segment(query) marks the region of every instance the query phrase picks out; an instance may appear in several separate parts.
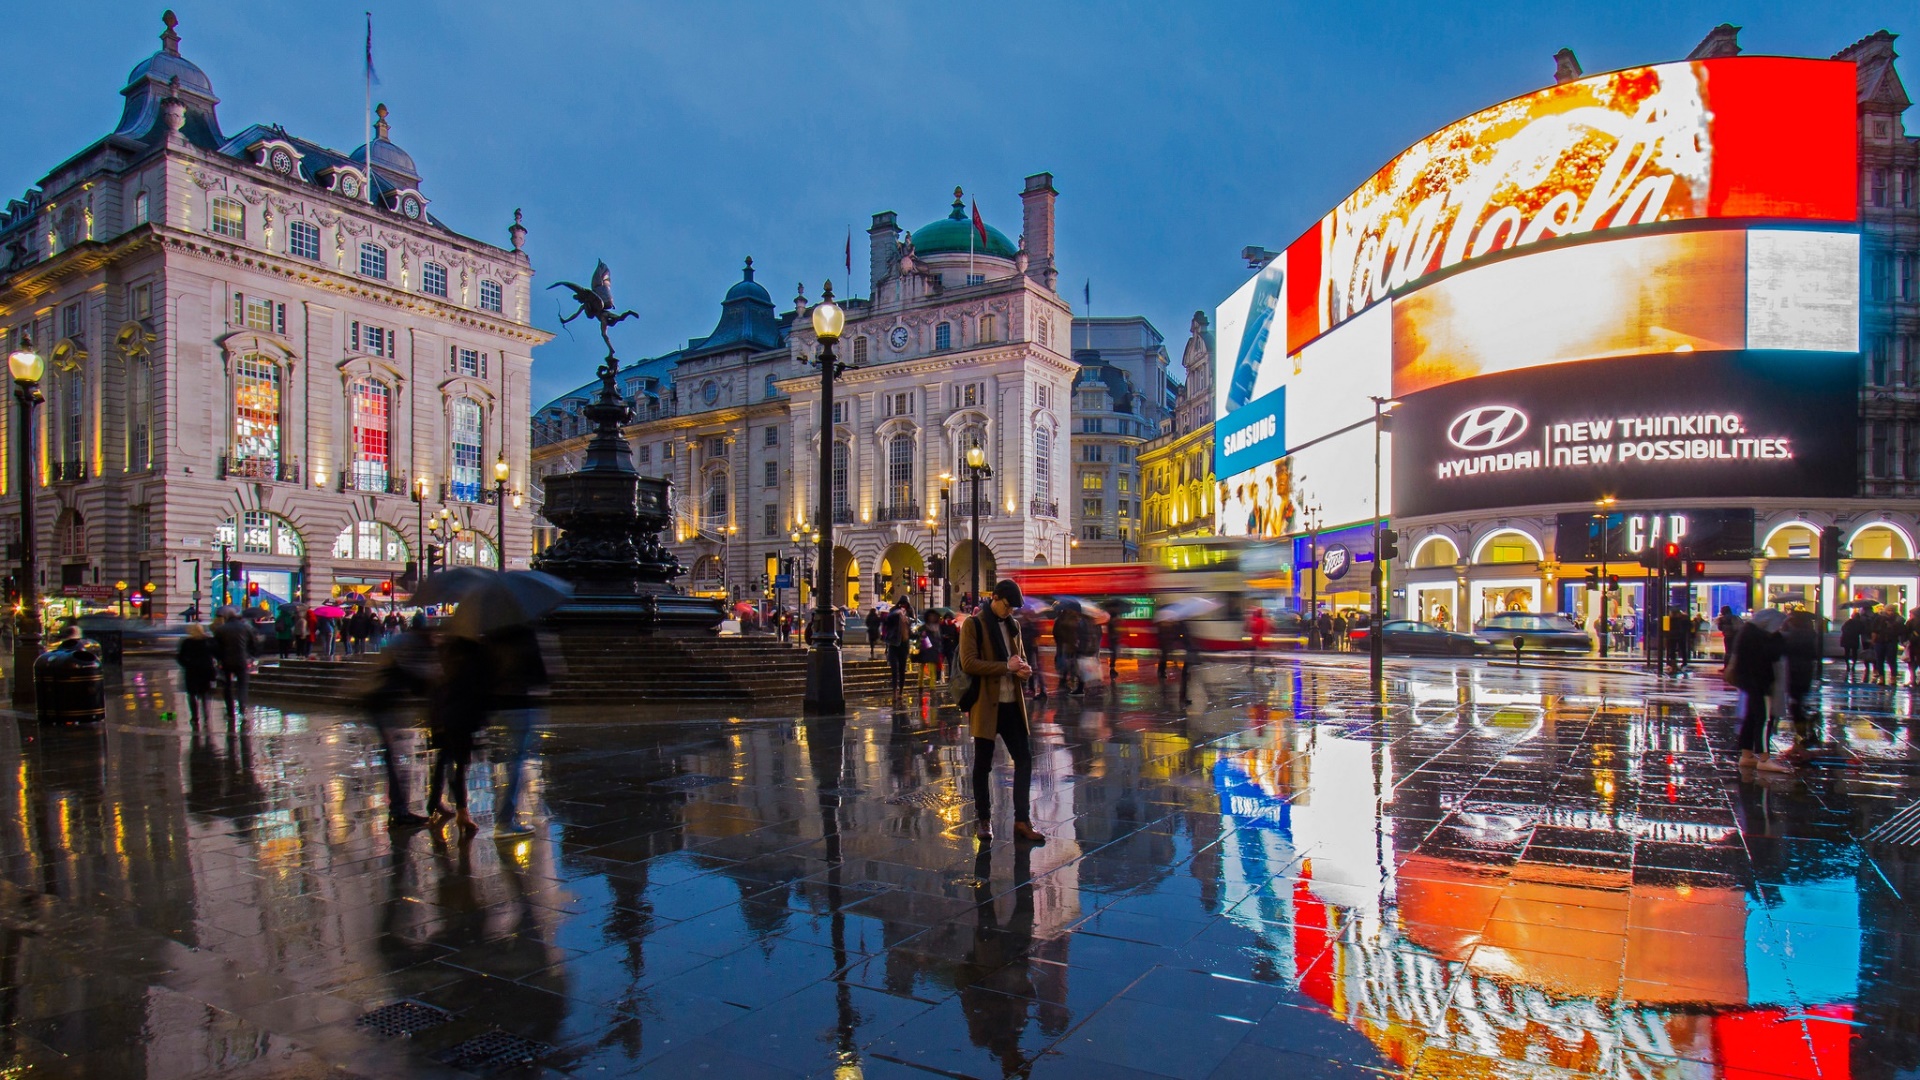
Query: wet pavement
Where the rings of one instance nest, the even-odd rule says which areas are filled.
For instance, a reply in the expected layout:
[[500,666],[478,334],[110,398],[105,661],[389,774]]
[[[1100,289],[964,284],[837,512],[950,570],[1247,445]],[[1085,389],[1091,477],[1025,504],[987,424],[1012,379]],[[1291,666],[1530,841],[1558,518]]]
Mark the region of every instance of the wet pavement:
[[[558,717],[539,737],[531,787],[536,835],[512,840],[389,830],[373,733],[348,713],[255,706],[242,725],[194,731],[176,719],[169,669],[129,667],[103,730],[48,730],[0,721],[0,1073],[74,1077],[579,1076],[903,1078],[1376,1076],[1862,1078],[1915,1076],[1920,1060],[1920,847],[1899,815],[1920,800],[1913,691],[1832,688],[1825,700],[1832,755],[1797,776],[1760,781],[1734,768],[1730,693],[1701,680],[1396,661],[1387,708],[1369,703],[1363,666],[1332,658],[1203,669],[1191,708],[1141,670],[1110,694],[1049,703],[1036,726],[1035,823],[1051,839],[1041,848],[971,839],[965,731],[951,709],[864,709],[846,721],[641,721],[606,710]],[[476,767],[472,807],[488,822],[491,778]]]

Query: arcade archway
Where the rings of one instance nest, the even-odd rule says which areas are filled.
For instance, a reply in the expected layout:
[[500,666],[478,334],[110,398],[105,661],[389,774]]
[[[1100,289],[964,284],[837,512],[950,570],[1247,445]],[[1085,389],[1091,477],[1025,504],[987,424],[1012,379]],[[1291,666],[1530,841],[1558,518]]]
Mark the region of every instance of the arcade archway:
[[980,589],[982,593],[988,592],[997,579],[997,560],[990,546],[982,542],[967,540],[955,544],[951,572],[956,598],[972,591],[972,570],[974,553],[976,549],[981,553],[980,564]]
[[917,586],[917,579],[926,572],[926,564],[921,552],[910,544],[896,542],[884,551],[878,570],[881,594],[888,602],[906,594],[917,607],[924,606],[924,598]]
[[836,599],[836,603],[851,609],[858,609],[861,593],[861,586],[859,570],[859,561],[849,549],[837,546],[834,550],[834,580],[842,583],[841,593]]

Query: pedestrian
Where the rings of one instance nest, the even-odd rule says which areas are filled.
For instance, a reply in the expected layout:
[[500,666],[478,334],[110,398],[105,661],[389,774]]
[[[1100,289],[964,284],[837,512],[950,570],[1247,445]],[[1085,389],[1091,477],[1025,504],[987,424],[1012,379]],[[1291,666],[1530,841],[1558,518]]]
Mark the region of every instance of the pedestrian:
[[229,724],[238,716],[245,717],[250,666],[258,648],[252,624],[231,606],[222,609],[212,634],[215,654],[221,669],[223,695]]
[[1068,696],[1083,696],[1086,690],[1077,667],[1081,623],[1087,619],[1077,605],[1069,601],[1063,601],[1058,606],[1052,629],[1055,651],[1055,665],[1062,694]]
[[495,835],[502,836],[528,835],[535,830],[519,818],[519,799],[524,787],[525,763],[536,726],[541,719],[551,685],[536,629],[527,623],[517,623],[491,631],[482,639],[491,658],[493,679],[490,707],[506,727],[506,783],[495,814]]
[[929,616],[916,626],[912,635],[911,659],[917,670],[917,688],[925,689],[930,686],[937,687],[940,680],[940,655],[934,620]]
[[869,647],[869,659],[874,659],[881,635],[881,615],[879,605],[875,604],[869,608],[865,621]]
[[1168,666],[1177,642],[1177,634],[1174,622],[1169,621],[1158,624],[1156,631],[1158,655],[1157,678],[1161,681],[1166,680]]
[[410,801],[400,765],[402,754],[396,747],[396,737],[405,725],[402,717],[406,699],[429,690],[434,684],[434,646],[423,617],[416,617],[413,628],[393,641],[381,652],[362,704],[379,738],[388,786],[388,828],[401,828],[425,824],[429,818],[412,812],[408,806]]
[[295,654],[302,659],[306,659],[311,655],[312,635],[314,620],[310,608],[303,603],[294,605],[294,636]]
[[1741,767],[1753,767],[1769,773],[1791,772],[1790,766],[1774,760],[1770,752],[1770,714],[1767,699],[1774,689],[1775,665],[1784,653],[1784,644],[1778,632],[1785,620],[1784,614],[1776,609],[1767,609],[1756,613],[1737,631],[1728,671],[1728,680],[1740,693],[1741,724],[1739,738]]
[[1817,715],[1813,711],[1809,701],[1819,660],[1819,631],[1813,614],[1805,610],[1797,610],[1788,615],[1781,633],[1783,655],[1786,661],[1787,683],[1785,688],[1789,713],[1794,724],[1795,746],[1789,755],[1803,757],[1822,744]]
[[1190,693],[1191,677],[1200,659],[1199,642],[1192,622],[1183,620],[1177,624],[1177,632],[1183,652],[1181,671],[1180,703],[1184,706],[1190,703]]
[[957,657],[959,641],[959,631],[954,614],[950,610],[940,616],[937,628],[938,636],[938,644],[949,680]]
[[[1045,681],[1039,665],[1031,663],[1031,659],[1038,659],[1041,654],[1041,635],[1038,621],[1032,613],[1023,611],[1018,619],[1021,637],[1021,656],[1030,658],[1031,671],[1027,681],[1027,695],[1044,701],[1047,697]],[[958,649],[959,634],[956,627],[955,648]]]
[[1089,683],[1099,686],[1101,678],[1098,661],[1101,649],[1102,635],[1101,625],[1093,613],[1082,610],[1079,625],[1079,643],[1076,654],[1079,670],[1080,685],[1084,691]]
[[1122,629],[1119,611],[1112,611],[1106,630],[1108,672],[1110,680],[1117,677],[1117,661],[1122,641]]
[[1843,623],[1840,632],[1840,639],[1845,665],[1845,677],[1848,682],[1853,682],[1856,663],[1860,660],[1862,644],[1868,622],[1860,609],[1855,608]]
[[1028,843],[1044,843],[1045,837],[1034,829],[1030,819],[1032,759],[1028,718],[1021,687],[1033,669],[1021,651],[1021,637],[1012,617],[1023,601],[1019,585],[1008,579],[995,584],[990,601],[973,620],[961,640],[960,663],[973,682],[967,693],[973,700],[962,699],[974,744],[972,784],[976,816],[976,834],[983,842],[992,840],[992,765],[996,739],[1005,745],[1015,770],[1013,787],[1014,837]]
[[[470,637],[447,635],[439,647],[440,671],[429,702],[430,747],[435,753],[427,800],[430,824],[441,827],[449,819],[457,820],[462,836],[470,836],[479,830],[469,813],[467,803],[467,773],[475,733],[484,726],[492,681],[491,659],[481,642]],[[454,809],[449,809],[442,799],[443,791],[451,795]]]
[[1888,612],[1877,612],[1874,617],[1871,632],[1873,654],[1872,683],[1892,686],[1898,679],[1896,653],[1901,624],[1896,616]]
[[1335,622],[1333,618],[1326,610],[1322,609],[1317,614],[1314,621],[1318,637],[1318,643],[1317,647],[1332,651],[1337,645]]
[[182,672],[183,688],[189,704],[190,724],[195,727],[210,713],[209,699],[217,674],[218,664],[214,643],[203,625],[192,623],[187,626],[185,635],[176,651],[176,660]]
[[295,612],[289,604],[282,604],[274,614],[274,632],[278,660],[285,661],[293,650],[293,619]]
[[319,648],[323,658],[330,660],[334,658],[338,631],[338,620],[329,614],[325,616],[316,616],[316,636],[319,642]]
[[1270,624],[1263,608],[1257,604],[1249,607],[1245,621],[1251,645],[1249,656],[1249,670],[1254,667],[1264,647],[1265,637]]
[[1343,651],[1348,647],[1349,622],[1344,611],[1336,611],[1331,620],[1331,627],[1333,638],[1333,648],[1337,651]]
[[1920,607],[1916,607],[1909,615],[1902,632],[1906,660],[1908,667],[1908,686],[1920,686]]
[[906,598],[902,595],[889,610],[886,621],[887,658],[890,666],[891,684],[894,700],[899,701],[904,689],[913,626],[912,609]]

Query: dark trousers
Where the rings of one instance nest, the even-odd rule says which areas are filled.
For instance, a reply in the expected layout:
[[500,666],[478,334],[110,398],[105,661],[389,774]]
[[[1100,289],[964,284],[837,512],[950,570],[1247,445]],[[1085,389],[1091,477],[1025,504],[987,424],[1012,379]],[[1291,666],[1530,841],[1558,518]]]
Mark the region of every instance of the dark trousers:
[[388,784],[389,814],[404,813],[407,809],[407,800],[393,741],[393,730],[399,721],[391,712],[381,711],[373,714],[370,719],[378,735]]
[[221,681],[226,710],[230,718],[235,714],[236,704],[240,713],[245,714],[247,702],[247,690],[249,675],[243,666],[239,670],[223,669]]
[[908,661],[908,646],[904,644],[888,644],[887,649],[887,657],[890,667],[891,689],[896,695],[904,691]]
[[448,789],[456,808],[464,812],[467,806],[467,784],[466,775],[470,751],[452,751],[444,749],[436,752],[430,783],[427,805],[429,812],[440,809],[442,789]]
[[[1032,775],[1032,757],[1024,711],[1020,702],[1000,702],[997,717],[997,732],[999,740],[1005,743],[1009,756],[1015,767],[1014,792],[1014,814],[1016,823],[1030,823],[1030,790]],[[975,738],[972,783],[977,818],[982,821],[990,820],[992,807],[991,784],[995,739]]]
[[1767,754],[1770,741],[1770,723],[1767,694],[1755,691],[1742,691],[1743,713],[1739,736],[1739,749],[1757,754]]

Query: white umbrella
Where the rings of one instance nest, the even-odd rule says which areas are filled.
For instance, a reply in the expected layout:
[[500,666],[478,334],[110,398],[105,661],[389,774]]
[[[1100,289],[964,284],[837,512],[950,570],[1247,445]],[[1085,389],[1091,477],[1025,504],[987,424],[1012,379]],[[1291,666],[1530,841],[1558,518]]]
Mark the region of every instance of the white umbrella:
[[1177,600],[1157,610],[1152,618],[1156,622],[1177,622],[1203,618],[1216,613],[1224,609],[1224,605],[1218,601],[1205,596],[1192,596]]

